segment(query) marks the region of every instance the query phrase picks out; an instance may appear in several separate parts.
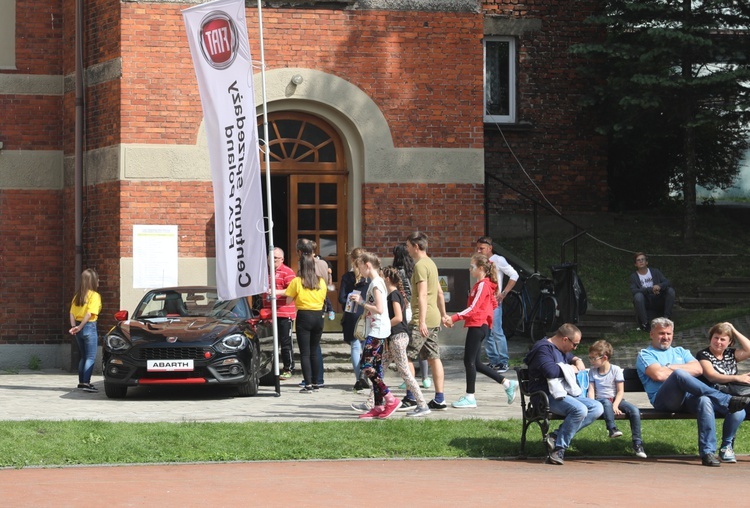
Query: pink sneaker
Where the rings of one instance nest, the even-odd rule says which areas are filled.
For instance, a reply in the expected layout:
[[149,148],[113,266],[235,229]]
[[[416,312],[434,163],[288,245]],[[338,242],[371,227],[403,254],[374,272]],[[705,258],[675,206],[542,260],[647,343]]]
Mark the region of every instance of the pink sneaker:
[[394,413],[399,408],[401,404],[401,400],[395,396],[390,402],[386,402],[385,407],[381,413],[376,417],[379,419],[386,419]]
[[383,406],[376,406],[364,413],[359,415],[358,418],[364,420],[371,420],[379,416],[385,409]]

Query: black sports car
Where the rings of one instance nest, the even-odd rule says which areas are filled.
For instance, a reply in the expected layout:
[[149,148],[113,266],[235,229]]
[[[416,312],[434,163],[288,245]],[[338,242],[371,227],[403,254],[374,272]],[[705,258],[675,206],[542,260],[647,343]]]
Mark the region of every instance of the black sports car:
[[127,311],[119,311],[115,316],[118,323],[105,335],[103,350],[103,370],[105,394],[110,398],[125,398],[128,386],[149,385],[218,383],[237,386],[240,397],[257,395],[260,378],[269,372],[272,366],[273,349],[272,326],[270,320],[261,320],[253,310],[248,298],[220,301],[214,287],[174,287],[148,291],[129,320]]

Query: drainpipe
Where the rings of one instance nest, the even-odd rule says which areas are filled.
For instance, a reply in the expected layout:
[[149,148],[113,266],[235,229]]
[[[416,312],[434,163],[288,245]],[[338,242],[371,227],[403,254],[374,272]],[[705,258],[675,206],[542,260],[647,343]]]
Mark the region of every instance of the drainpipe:
[[82,191],[83,183],[83,139],[84,107],[83,62],[83,0],[76,0],[75,51],[75,167],[74,171],[75,175],[74,182],[75,220],[75,287],[77,292],[80,285],[80,275],[82,271],[83,233]]

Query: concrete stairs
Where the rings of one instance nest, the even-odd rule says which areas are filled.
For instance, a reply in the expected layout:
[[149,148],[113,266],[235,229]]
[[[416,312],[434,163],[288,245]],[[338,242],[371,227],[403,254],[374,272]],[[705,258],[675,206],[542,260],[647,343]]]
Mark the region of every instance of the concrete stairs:
[[636,328],[637,325],[633,309],[621,310],[601,310],[589,309],[585,315],[579,317],[579,322],[575,324],[580,328],[584,337],[601,337],[607,334],[612,334],[621,333]]
[[686,309],[717,308],[735,305],[750,301],[750,278],[746,277],[721,277],[710,286],[698,288],[697,296],[689,297],[682,297],[678,295],[678,302],[681,307]]
[[[712,285],[699,288],[696,296],[683,296],[679,294],[674,317],[678,320],[680,315],[692,310],[733,306],[740,304],[750,302],[750,277],[725,277],[717,279]],[[634,329],[637,325],[634,310],[630,308],[625,310],[600,310],[590,309],[585,315],[581,316],[577,325],[582,331],[584,337],[599,337],[609,334],[615,334]]]

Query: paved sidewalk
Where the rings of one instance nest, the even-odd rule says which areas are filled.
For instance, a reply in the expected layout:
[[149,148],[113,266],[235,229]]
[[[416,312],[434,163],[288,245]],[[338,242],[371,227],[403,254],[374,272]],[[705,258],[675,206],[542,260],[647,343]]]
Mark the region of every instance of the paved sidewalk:
[[[353,374],[334,372],[326,373],[326,387],[315,394],[301,394],[297,385],[301,376],[282,382],[281,395],[277,397],[274,387],[261,387],[258,397],[238,398],[234,389],[212,386],[176,387],[145,386],[129,389],[125,400],[110,400],[104,395],[101,377],[94,377],[92,381],[99,389],[99,393],[86,393],[76,389],[77,374],[55,370],[51,371],[23,371],[18,374],[0,374],[0,420],[55,420],[88,419],[110,421],[150,422],[213,421],[279,421],[354,420],[357,414],[349,407],[352,402],[364,402],[366,394],[352,392]],[[434,411],[428,418],[451,419],[475,418],[488,419],[521,418],[519,401],[509,406],[502,387],[479,373],[476,388],[477,408]],[[450,404],[465,393],[465,374],[462,360],[445,360],[445,397]],[[696,352],[706,345],[707,328],[678,334],[674,342]],[[643,344],[620,348],[615,353],[614,362],[623,367],[634,366],[636,353],[649,342],[648,335],[643,334]],[[521,338],[510,341],[511,359],[521,359],[531,342],[527,339]],[[396,388],[402,381],[392,369],[385,378],[399,397],[405,392]],[[631,394],[627,399],[636,404],[648,405],[645,394]],[[735,324],[745,332],[749,328],[750,318],[744,318]],[[434,397],[434,386],[424,390],[427,399]],[[514,379],[516,374],[509,370],[507,377]],[[584,337],[584,345],[595,339]],[[394,417],[404,417],[399,411]]]

